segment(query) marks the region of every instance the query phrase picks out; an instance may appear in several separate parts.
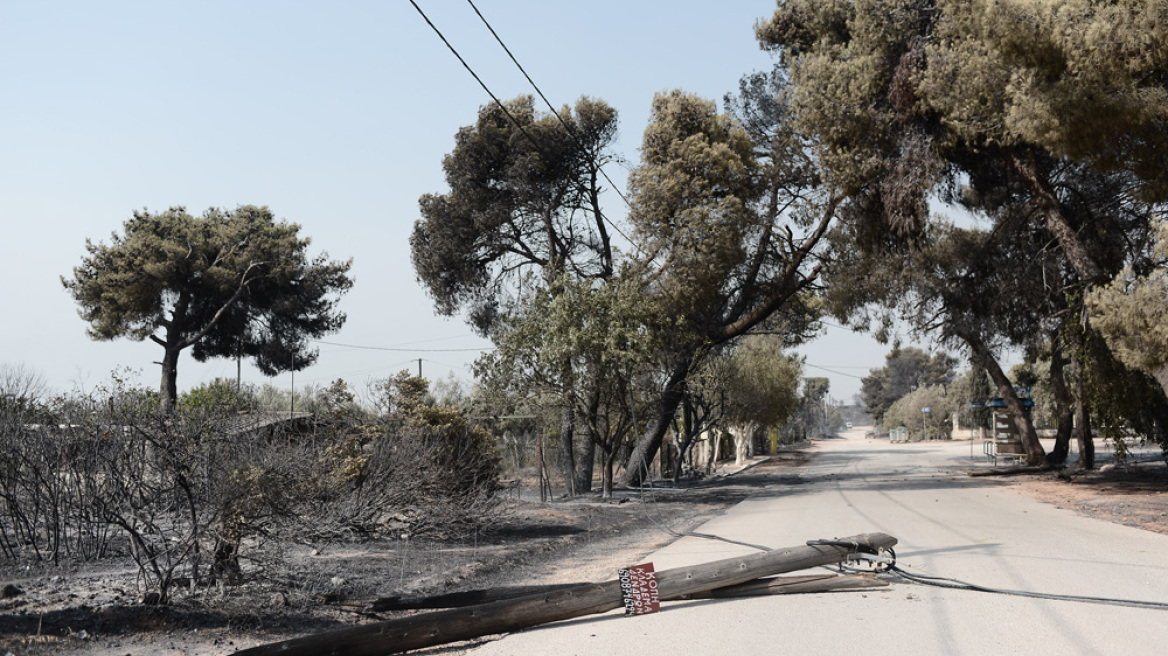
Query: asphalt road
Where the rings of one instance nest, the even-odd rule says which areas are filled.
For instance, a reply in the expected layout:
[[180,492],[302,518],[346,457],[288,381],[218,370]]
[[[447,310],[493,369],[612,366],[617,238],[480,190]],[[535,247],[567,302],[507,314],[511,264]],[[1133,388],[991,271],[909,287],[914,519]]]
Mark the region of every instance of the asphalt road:
[[[970,442],[890,444],[887,440],[866,440],[860,428],[837,440],[818,442],[816,458],[802,470],[800,485],[773,485],[698,530],[771,548],[793,546],[812,540],[879,531],[898,537],[898,565],[912,572],[960,579],[985,586],[1051,593],[1168,602],[1168,536],[1091,519],[1008,491],[997,481],[960,475],[959,469],[970,465]],[[1014,597],[896,582],[884,590],[712,601],[665,603],[660,614],[628,618],[618,612],[550,625],[512,634],[471,651],[474,655],[539,656],[727,654],[737,656],[784,654],[1025,654],[1029,656],[1120,654],[1127,656],[1168,653],[1168,611]],[[752,553],[750,549],[721,542],[686,537],[646,558],[659,570]]]

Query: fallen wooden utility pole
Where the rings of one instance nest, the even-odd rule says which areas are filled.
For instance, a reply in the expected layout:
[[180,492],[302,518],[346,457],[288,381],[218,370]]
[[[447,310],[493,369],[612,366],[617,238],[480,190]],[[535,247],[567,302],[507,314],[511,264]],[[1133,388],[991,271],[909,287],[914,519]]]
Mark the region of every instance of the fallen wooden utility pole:
[[[396,653],[488,635],[503,633],[539,625],[608,611],[624,606],[620,580],[588,584],[548,593],[541,593],[464,608],[432,612],[401,619],[389,620],[255,647],[236,652],[236,656],[264,656],[278,654],[285,656],[371,656]],[[679,599],[779,574],[840,562],[852,552],[876,553],[894,546],[898,540],[883,533],[872,533],[765,552],[688,567],[676,568],[655,573],[660,600]]]
[[483,589],[434,595],[405,597],[399,596],[379,598],[370,603],[366,609],[370,612],[378,612],[412,610],[426,610],[458,608],[489,603],[526,596],[551,593],[588,584],[587,582],[576,582],[564,584],[549,584],[518,586],[503,586],[491,589]]
[[[370,603],[364,610],[374,613],[391,611],[428,610],[459,608],[518,598],[535,594],[548,594],[587,585],[584,581],[575,583],[519,586],[510,586],[426,596],[380,598]],[[886,586],[888,582],[865,573],[842,575],[834,574],[764,578],[695,595],[687,595],[684,599],[730,598],[774,594],[787,594],[855,589]]]
[[722,599],[783,594],[815,593],[848,590],[864,589],[888,586],[888,582],[878,578],[872,572],[840,575],[834,574],[806,576],[764,578],[684,597],[686,599]]

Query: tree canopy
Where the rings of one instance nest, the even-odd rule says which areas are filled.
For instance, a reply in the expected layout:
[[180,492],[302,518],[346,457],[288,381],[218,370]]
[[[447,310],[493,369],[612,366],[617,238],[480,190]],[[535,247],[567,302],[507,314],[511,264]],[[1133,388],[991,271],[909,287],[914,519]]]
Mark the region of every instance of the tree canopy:
[[916,237],[928,222],[928,199],[933,195],[979,205],[1021,192],[1033,211],[1031,218],[1044,224],[1084,283],[1098,283],[1108,276],[1091,244],[1101,231],[1096,216],[1068,217],[1051,164],[1065,160],[1085,163],[1097,172],[1126,174],[1133,180],[1131,194],[1149,202],[1165,199],[1168,150],[1168,52],[1164,3],[1148,0],[1116,4],[1087,0],[1051,3],[1029,0],[871,0],[823,3],[811,0],[782,2],[772,18],[756,27],[763,47],[779,51],[792,76],[791,104],[799,130],[813,137],[829,175],[862,202],[867,244],[887,243],[890,236]]
[[163,212],[136,211],[124,225],[122,234],[113,233],[109,244],[86,242],[87,256],[62,283],[79,306],[79,314],[89,325],[87,332],[95,340],[124,338],[140,341],[148,339],[163,347],[161,394],[163,407],[169,412],[175,405],[178,355],[188,347],[199,362],[216,357],[248,357],[267,375],[306,368],[316,360],[317,351],[308,347],[308,340],[339,330],[346,316],[335,308],[341,294],[351,289],[350,261],[328,261],[326,253],[310,259],[306,252],[311,240],[299,236],[300,225],[276,220],[269,208],[248,205],[229,211],[212,208],[195,218],[179,206]]
[[[989,374],[1018,419],[1026,423],[1009,379],[994,360],[1001,347],[1050,348],[1058,372],[1066,351],[1076,372],[1090,366],[1096,375],[1121,375],[1105,354],[1089,346],[1093,336],[1074,328],[1076,316],[1083,319],[1083,290],[1106,283],[1128,263],[1138,270],[1151,217],[1166,198],[1168,64],[1163,3],[1153,0],[1118,3],[1084,0],[1050,3],[1032,0],[867,0],[828,2],[788,0],[755,29],[763,47],[778,52],[791,78],[789,97],[793,125],[810,142],[828,178],[847,192],[850,221],[843,242],[873,257],[870,265],[857,267],[845,249],[839,282],[862,270],[875,278],[844,287],[868,287],[869,301],[904,312],[917,332],[937,331],[946,345],[965,347]],[[934,210],[945,204],[989,220],[990,228],[956,228],[935,220]],[[1022,430],[1030,461],[1037,465],[1043,450],[1031,428]]]
[[1093,291],[1088,301],[1091,313],[1091,323],[1104,337],[1113,353],[1127,366],[1153,375],[1168,396],[1168,220],[1161,218],[1158,224],[1159,236],[1155,246],[1155,264],[1146,274],[1138,275],[1130,268],[1124,270],[1107,286]]
[[875,421],[882,422],[885,414],[893,404],[913,391],[926,387],[946,385],[954,380],[956,359],[942,351],[931,355],[918,348],[896,346],[886,357],[885,367],[872,370],[861,382],[861,396],[865,411],[871,415]]
[[753,425],[779,428],[798,410],[800,378],[802,371],[801,361],[782,352],[782,339],[775,335],[750,335],[739,342],[729,360],[730,369],[727,382],[725,419],[732,424]]
[[485,334],[498,307],[530,273],[547,282],[566,271],[584,277],[605,277],[613,272],[613,253],[609,231],[600,208],[600,167],[612,157],[606,152],[616,134],[617,113],[604,102],[581,97],[574,109],[565,107],[556,114],[536,112],[531,96],[520,97],[501,105],[482,106],[475,124],[458,130],[453,151],[442,161],[449,192],[422,196],[419,202],[422,218],[416,222],[410,239],[413,267],[441,314],[450,315],[467,309],[472,324]]

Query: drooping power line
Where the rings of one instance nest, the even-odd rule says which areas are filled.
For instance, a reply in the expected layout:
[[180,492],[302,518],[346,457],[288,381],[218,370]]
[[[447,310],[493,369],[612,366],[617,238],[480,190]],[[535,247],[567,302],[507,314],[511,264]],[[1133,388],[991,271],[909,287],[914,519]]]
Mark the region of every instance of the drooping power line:
[[[574,128],[568,125],[565,120],[520,63],[515,56],[476,6],[472,0],[467,0],[470,5],[477,15],[509,57],[531,85],[553,114],[568,132],[581,150],[586,150],[584,146],[578,139]],[[598,166],[600,173],[627,206],[630,206],[629,201],[607,174],[602,167]]]
[[313,340],[314,343],[325,345],[363,350],[371,350],[393,352],[418,353],[461,352],[479,352],[495,350],[495,347],[444,349],[403,348],[360,345],[339,343],[319,340]]
[[[510,111],[490,89],[414,0],[410,0],[411,4],[435,33],[494,102],[504,113],[514,126],[542,153],[543,149],[540,144],[518,121]],[[496,39],[523,73],[545,102],[551,107],[550,103],[538,88],[478,10],[472,3],[475,11],[487,26]],[[597,208],[599,217],[638,251],[643,249],[635,242]],[[581,149],[585,150],[575,134],[556,110],[552,106],[552,112],[565,127]],[[628,204],[627,200],[603,169],[598,167],[601,173],[624,202]]]

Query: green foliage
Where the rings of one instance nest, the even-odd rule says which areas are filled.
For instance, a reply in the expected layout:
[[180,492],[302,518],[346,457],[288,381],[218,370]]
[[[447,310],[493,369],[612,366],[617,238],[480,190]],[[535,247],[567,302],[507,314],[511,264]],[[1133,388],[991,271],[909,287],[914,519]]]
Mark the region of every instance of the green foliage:
[[1112,3],[1095,0],[1071,0],[1055,3],[1036,0],[994,1],[945,0],[936,4],[939,11],[926,53],[928,64],[920,75],[918,91],[925,105],[939,113],[955,139],[990,145],[1036,145],[1059,157],[1086,160],[1103,169],[1129,168],[1148,183],[1143,189],[1148,195],[1164,199],[1168,186],[1163,159],[1168,143],[1163,127],[1168,115],[1168,8],[1157,0]]
[[[930,230],[929,198],[992,214],[1000,226],[1007,222],[999,211],[1005,204],[1024,203],[1025,210],[1012,219],[1043,223],[1076,273],[1085,283],[1099,282],[1121,266],[1125,244],[1117,240],[1117,218],[1134,199],[1152,203],[1168,197],[1165,119],[1168,115],[1164,7],[1158,0],[1117,4],[1088,0],[1054,3],[1032,1],[960,0],[872,0],[833,3],[821,12],[812,0],[782,2],[772,19],[757,27],[762,46],[780,51],[792,78],[791,105],[799,131],[812,139],[831,179],[842,185],[853,201],[856,241],[865,250],[877,251],[920,240]],[[1075,211],[1080,199],[1097,200],[1094,212]]]
[[861,382],[861,396],[865,410],[878,422],[882,422],[884,415],[895,402],[915,390],[929,386],[946,385],[954,380],[956,359],[942,352],[931,355],[915,347],[903,347],[896,346],[886,357],[886,366],[871,371]]
[[512,285],[521,284],[528,272],[535,271],[550,279],[568,269],[586,277],[605,277],[613,271],[613,254],[599,204],[598,171],[611,158],[606,152],[616,135],[616,112],[602,101],[581,97],[574,109],[565,107],[560,112],[567,128],[552,114],[536,112],[529,95],[507,102],[505,111],[497,105],[481,107],[476,124],[459,129],[454,150],[442,162],[450,193],[424,195],[419,202],[422,219],[416,222],[410,239],[412,264],[440,313],[449,315],[468,308],[472,324],[485,333],[494,317],[494,309]]
[[984,369],[974,364],[955,378],[953,383],[948,388],[948,393],[954,400],[956,412],[960,421],[968,426],[979,427],[987,426],[991,410],[985,407],[978,409],[970,408],[968,404],[972,402],[978,402],[983,403],[996,396],[991,382]]
[[330,515],[319,529],[323,531],[353,531],[371,533],[389,529],[410,535],[446,535],[467,530],[488,515],[496,502],[493,497],[501,466],[494,438],[481,427],[470,424],[457,408],[435,403],[429,393],[427,380],[402,371],[377,385],[380,394],[376,401],[379,414],[375,423],[365,425],[364,430],[341,435],[325,451],[326,472],[319,481],[321,495]]
[[250,386],[237,389],[235,382],[221,378],[217,378],[207,383],[204,383],[181,394],[178,401],[178,409],[183,412],[206,411],[237,412],[256,408],[256,401],[251,391]]
[[780,429],[786,441],[797,441],[821,436],[834,432],[842,423],[842,416],[838,411],[828,406],[830,386],[829,379],[822,377],[811,377],[802,379],[802,386],[797,413]]
[[[962,410],[959,406],[960,400],[949,395],[942,385],[933,385],[918,388],[902,397],[890,406],[882,420],[885,430],[903,425],[909,429],[910,434],[924,439],[940,437],[947,439],[951,437],[952,427],[952,416]],[[923,408],[930,408],[928,413],[923,412]]]
[[645,131],[642,148],[643,164],[630,174],[629,188],[632,205],[629,218],[635,229],[635,237],[646,251],[666,260],[666,270],[659,283],[664,302],[671,310],[700,324],[710,320],[702,315],[721,308],[724,289],[748,256],[747,235],[759,219],[750,206],[760,189],[757,178],[758,166],[753,155],[753,145],[748,133],[729,116],[718,114],[715,103],[678,91],[654,97],[650,122]]
[[1161,218],[1158,223],[1159,234],[1155,249],[1155,266],[1145,275],[1136,275],[1131,268],[1126,269],[1107,286],[1093,291],[1088,297],[1091,326],[1101,334],[1116,357],[1127,366],[1154,376],[1168,396],[1168,220]]
[[498,347],[496,351],[484,355],[476,366],[476,374],[489,380],[511,380],[526,389],[541,387],[564,391],[602,384],[594,376],[620,377],[649,363],[663,345],[659,340],[671,332],[671,324],[660,307],[642,294],[635,279],[618,277],[601,284],[562,276],[548,289],[538,289],[502,318],[493,337]]
[[123,234],[113,233],[109,245],[86,241],[88,255],[63,284],[78,305],[92,339],[109,340],[124,337],[139,341],[149,338],[164,348],[164,378],[161,392],[169,409],[175,401],[174,375],[179,351],[192,347],[192,356],[201,361],[216,357],[249,356],[265,375],[304,368],[316,360],[316,351],[307,348],[307,340],[338,330],[346,317],[335,310],[336,297],[352,286],[348,273],[352,262],[329,262],[324,254],[310,260],[306,253],[310,240],[298,236],[300,226],[276,220],[266,207],[242,206],[230,212],[212,208],[195,218],[179,206],[157,214],[139,210],[125,223]]
[[1134,429],[1138,434],[1151,437],[1168,450],[1168,398],[1161,383],[1147,372],[1132,368],[1116,357],[1114,350],[1102,335],[1093,329],[1093,322],[1077,321],[1068,324],[1069,342],[1075,345],[1072,356],[1082,363],[1084,383],[1084,402],[1091,410],[1093,429],[1110,439],[1121,440],[1126,426]]
[[[855,2],[808,0],[783,1],[771,19],[758,24],[757,35],[764,48],[779,51],[795,82],[791,100],[801,131],[818,136],[827,169],[855,192],[874,178],[883,178],[880,197],[898,215],[897,189],[918,189],[911,194],[915,217],[927,210],[920,189],[939,182],[940,163],[966,148],[966,155],[991,156],[994,149],[1020,147],[1041,149],[1057,157],[1088,160],[1101,169],[1132,169],[1146,184],[1144,192],[1161,198],[1168,190],[1163,157],[1168,139],[1161,128],[1168,114],[1168,94],[1164,73],[1168,66],[1168,12],[1158,0],[1111,3],[1089,0],[1059,2],[973,0],[863,0]],[[971,160],[951,157],[961,167]],[[896,159],[919,165],[900,167]]]
[[753,335],[745,338],[738,344],[729,359],[730,370],[727,382],[725,419],[731,424],[752,424],[764,427],[780,427],[797,411],[799,403],[799,389],[802,370],[801,361],[782,352],[782,338],[775,335]]

